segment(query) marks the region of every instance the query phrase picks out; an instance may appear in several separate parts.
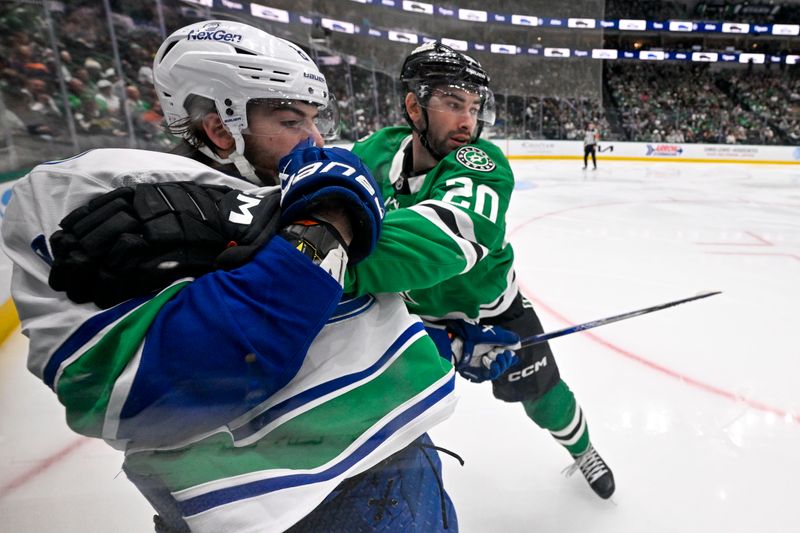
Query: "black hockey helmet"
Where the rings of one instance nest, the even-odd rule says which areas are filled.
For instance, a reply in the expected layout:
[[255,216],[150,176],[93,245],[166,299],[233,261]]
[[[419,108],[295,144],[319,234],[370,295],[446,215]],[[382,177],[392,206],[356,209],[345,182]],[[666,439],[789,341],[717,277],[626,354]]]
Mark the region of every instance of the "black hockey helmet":
[[432,85],[440,83],[452,83],[465,84],[489,89],[490,77],[477,60],[459,52],[448,46],[438,42],[427,43],[417,48],[405,59],[401,71],[400,80],[408,90],[414,92],[420,84]]
[[[479,137],[484,125],[494,125],[496,114],[496,107],[493,93],[489,88],[490,78],[479,62],[473,58],[437,41],[425,44],[415,49],[405,60],[401,69],[400,80],[406,90],[414,93],[424,110],[434,88],[451,87],[465,90],[479,95],[481,99],[481,106],[478,116],[478,126],[474,135],[474,140]],[[435,158],[440,159],[446,154],[433,153],[427,141],[427,127],[428,117],[426,111],[425,118],[426,123],[423,130],[416,129],[403,105],[403,113],[406,120],[420,135],[422,142]]]

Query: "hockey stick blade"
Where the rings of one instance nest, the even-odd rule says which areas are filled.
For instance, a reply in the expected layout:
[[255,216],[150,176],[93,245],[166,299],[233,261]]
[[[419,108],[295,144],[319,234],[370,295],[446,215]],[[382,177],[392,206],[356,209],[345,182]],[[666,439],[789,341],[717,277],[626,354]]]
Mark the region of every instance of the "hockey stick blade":
[[527,347],[547,341],[551,339],[594,328],[600,326],[646,314],[682,304],[716,295],[721,293],[721,291],[708,291],[686,298],[617,315],[592,321],[558,330],[552,332],[539,334],[521,339],[521,347]]

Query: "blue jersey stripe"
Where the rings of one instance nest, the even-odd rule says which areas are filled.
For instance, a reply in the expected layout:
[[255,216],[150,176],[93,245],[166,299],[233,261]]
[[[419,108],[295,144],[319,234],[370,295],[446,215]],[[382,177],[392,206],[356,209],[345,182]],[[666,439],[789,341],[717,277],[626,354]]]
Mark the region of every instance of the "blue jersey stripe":
[[53,390],[55,378],[60,365],[82,347],[100,331],[153,297],[149,294],[148,296],[131,299],[103,312],[94,315],[81,325],[53,354],[48,361],[44,371],[43,381]]
[[218,490],[179,502],[182,515],[188,517],[222,505],[293,487],[326,481],[340,475],[372,452],[381,444],[385,442],[394,434],[455,390],[454,389],[454,373],[445,383],[419,402],[410,407],[383,426],[374,436],[370,438],[344,459],[325,470],[314,474],[296,474],[277,477],[253,482],[238,486]]
[[376,300],[374,296],[370,295],[365,295],[354,299],[340,303],[336,311],[328,323],[336,323],[359,315],[367,311],[375,304]]
[[76,159],[92,151],[92,149],[90,149],[73,156],[64,159],[49,161],[40,164],[47,165],[54,165],[62,163]]
[[415,322],[400,335],[380,358],[369,367],[361,371],[334,379],[316,386],[277,404],[236,429],[230,428],[234,439],[238,441],[249,437],[280,417],[334,391],[341,389],[378,372],[397,352],[410,338],[424,330],[423,323]]

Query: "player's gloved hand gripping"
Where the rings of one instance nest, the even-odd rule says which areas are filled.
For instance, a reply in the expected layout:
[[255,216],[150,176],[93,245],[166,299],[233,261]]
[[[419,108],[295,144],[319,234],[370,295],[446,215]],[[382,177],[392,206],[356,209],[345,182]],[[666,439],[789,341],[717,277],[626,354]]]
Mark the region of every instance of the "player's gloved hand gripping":
[[304,220],[311,220],[317,223],[330,223],[325,214],[341,212],[346,215],[353,236],[347,247],[347,253],[350,265],[356,264],[371,253],[378,240],[385,211],[380,189],[369,171],[359,158],[349,151],[341,148],[320,148],[308,143],[302,143],[279,162],[281,182],[281,224],[285,226]]
[[[303,157],[326,163],[304,171],[304,186],[293,190],[283,186],[282,195],[276,191],[263,197],[250,196],[229,187],[182,182],[152,183],[120,188],[100,196],[73,211],[61,221],[61,229],[49,237],[53,259],[48,283],[54,290],[65,291],[70,299],[78,303],[93,302],[101,308],[108,308],[125,300],[158,290],[183,277],[195,277],[221,268],[232,269],[245,263],[278,232],[296,246],[301,241],[310,245],[304,251],[319,265],[329,251],[341,248],[341,254],[331,256],[329,263],[339,262],[341,273],[336,275],[323,265],[334,277],[341,278],[347,262],[346,240],[331,224],[312,220],[316,212],[335,218],[337,205],[345,205],[352,218],[351,260],[365,257],[376,244],[383,212],[383,203],[371,176],[355,156],[339,148],[331,155],[316,149]],[[344,152],[344,161],[341,175],[327,168],[329,163],[339,161],[340,152]],[[281,207],[292,215],[280,216]],[[344,204],[338,203],[341,197],[347,198]],[[335,207],[325,207],[329,200]]]
[[513,351],[520,348],[520,337],[515,333],[499,326],[475,324],[462,320],[450,320],[444,326],[426,325],[426,329],[438,347],[440,354],[451,359],[457,371],[468,380],[478,382],[497,379],[520,360]]
[[191,182],[163,182],[124,187],[105,194],[74,210],[60,222],[61,229],[50,236],[53,261],[48,282],[53,289],[66,292],[69,298],[78,303],[93,302],[101,308],[107,308],[128,299],[160,289],[183,277],[194,277],[221,268],[233,268],[246,262],[278,229],[279,196],[276,192],[261,198],[247,195],[225,186],[201,185]]

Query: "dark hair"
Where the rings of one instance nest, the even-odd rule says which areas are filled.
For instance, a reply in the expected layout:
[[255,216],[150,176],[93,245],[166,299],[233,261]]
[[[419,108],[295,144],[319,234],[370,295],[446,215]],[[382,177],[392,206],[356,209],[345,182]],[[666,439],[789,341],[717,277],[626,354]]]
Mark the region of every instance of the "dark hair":
[[174,122],[167,124],[166,128],[169,133],[183,138],[193,147],[198,148],[205,146],[212,150],[217,156],[219,149],[208,136],[203,127],[203,119],[207,113],[217,113],[214,101],[208,98],[196,95],[189,95],[184,102],[184,107],[187,112],[187,116]]

